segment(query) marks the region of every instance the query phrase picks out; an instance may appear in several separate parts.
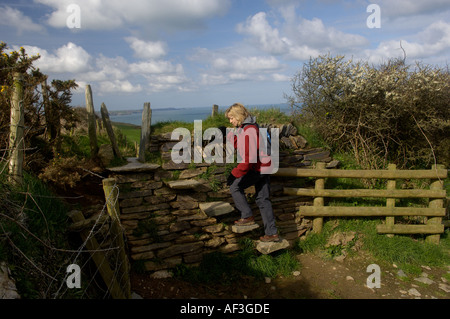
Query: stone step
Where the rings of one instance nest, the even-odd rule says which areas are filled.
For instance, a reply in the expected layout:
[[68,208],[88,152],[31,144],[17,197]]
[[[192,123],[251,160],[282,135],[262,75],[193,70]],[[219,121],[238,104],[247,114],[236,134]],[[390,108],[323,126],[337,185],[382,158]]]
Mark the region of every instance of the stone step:
[[277,242],[263,242],[259,240],[256,241],[256,249],[261,253],[266,255],[282,249],[288,248],[290,246],[289,242],[285,239],[283,239]]
[[208,215],[210,217],[214,217],[223,215],[228,214],[234,211],[234,208],[232,207],[230,203],[221,201],[216,201],[214,202],[207,202],[199,203],[199,207],[201,211]]
[[259,226],[259,225],[255,223],[256,224],[246,225],[233,225],[231,228],[232,232],[237,233],[243,233],[252,231],[260,227]]

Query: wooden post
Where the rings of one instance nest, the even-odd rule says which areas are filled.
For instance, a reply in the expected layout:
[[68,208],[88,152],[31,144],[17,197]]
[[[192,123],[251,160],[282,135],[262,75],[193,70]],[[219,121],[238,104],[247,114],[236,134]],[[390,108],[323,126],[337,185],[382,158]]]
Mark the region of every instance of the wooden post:
[[[323,217],[317,217],[313,219],[313,232],[317,233],[321,233],[323,226]],[[315,182],[315,190],[323,190],[325,186],[325,178],[317,178]],[[315,197],[313,203],[314,207],[320,207],[324,206],[324,197]],[[322,162],[318,162],[316,166],[317,169],[326,169],[326,164]]]
[[112,125],[111,124],[108,111],[105,104],[103,102],[101,105],[101,112],[103,123],[103,125],[106,129],[112,145],[115,156],[119,157],[120,158],[122,157],[119,150],[116,140]]
[[24,105],[23,100],[24,96],[23,85],[23,73],[15,72],[13,76],[13,89],[11,105],[10,123],[9,150],[10,148],[9,169],[9,181],[15,185],[19,185],[23,183],[23,172],[24,150]]
[[[111,295],[115,299],[126,299],[128,298],[123,292],[118,282],[114,271],[112,271],[106,258],[106,255],[100,250],[100,246],[98,242],[89,230],[83,230],[79,233],[84,243],[86,241],[86,248],[91,251],[91,255]],[[74,210],[76,211],[72,211],[68,214],[74,223],[80,223],[85,221],[83,214],[79,211]]]
[[90,85],[86,85],[85,95],[86,101],[86,107],[88,115],[88,130],[90,141],[91,158],[92,157],[97,157],[99,149],[97,140],[96,127],[96,120],[95,116],[93,100],[92,95],[92,91]]
[[51,107],[48,94],[47,81],[47,79],[44,79],[41,83],[42,96],[45,116],[46,128],[46,137],[50,142],[52,138],[52,131],[53,131],[52,127],[53,123],[52,120]]
[[129,262],[127,256],[125,252],[125,241],[124,241],[122,228],[120,222],[120,210],[118,196],[118,188],[116,182],[114,178],[103,179],[103,187],[105,195],[108,213],[112,219],[111,230],[114,237],[113,241],[116,245],[120,247],[118,259],[120,264],[120,272],[123,278],[122,282],[125,292],[126,298],[130,298],[131,294],[131,287],[129,275]]
[[[432,208],[443,208],[444,200],[442,199],[430,199],[429,203],[429,207]],[[443,180],[439,179],[431,182],[430,189],[431,190],[442,190],[443,188]],[[440,234],[434,234],[426,237],[426,242],[430,243],[439,244],[440,240]],[[426,224],[429,225],[441,225],[442,223],[442,217],[434,217],[428,219]],[[445,169],[444,165],[433,165],[431,170],[444,169]]]
[[[387,216],[386,219],[386,227],[389,228],[393,228],[395,223],[395,217],[391,216]],[[395,190],[396,188],[396,180],[394,179],[393,180],[389,180],[388,179],[386,188],[389,192],[389,190]],[[395,198],[387,198],[386,201],[386,207],[391,208],[395,207]],[[396,170],[396,164],[389,164],[388,166],[388,170]],[[391,234],[387,234],[388,237],[392,237],[395,235]]]
[[214,104],[212,109],[212,113],[211,116],[213,117],[217,115],[218,115],[219,111],[218,110],[219,106],[215,104]]
[[150,145],[149,141],[150,141],[151,119],[152,113],[149,102],[145,102],[142,117],[141,136],[140,143],[138,160],[141,162],[145,162],[145,153]]

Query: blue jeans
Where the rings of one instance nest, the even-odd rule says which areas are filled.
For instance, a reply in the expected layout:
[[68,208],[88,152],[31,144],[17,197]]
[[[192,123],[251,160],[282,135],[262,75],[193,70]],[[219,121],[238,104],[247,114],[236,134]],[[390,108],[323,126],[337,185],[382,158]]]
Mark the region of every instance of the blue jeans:
[[265,235],[273,235],[277,234],[277,229],[275,223],[275,219],[272,208],[272,204],[270,200],[270,176],[253,171],[249,171],[246,175],[236,179],[230,186],[230,191],[236,207],[241,213],[241,218],[247,218],[253,216],[253,214],[245,196],[244,190],[250,186],[255,185],[256,195],[256,203],[259,208],[264,225]]

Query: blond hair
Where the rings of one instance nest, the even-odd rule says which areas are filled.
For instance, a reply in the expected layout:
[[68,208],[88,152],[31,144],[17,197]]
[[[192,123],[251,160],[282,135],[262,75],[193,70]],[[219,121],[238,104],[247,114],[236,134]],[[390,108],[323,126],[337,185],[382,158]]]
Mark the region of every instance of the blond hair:
[[225,112],[225,117],[229,118],[229,115],[236,119],[238,122],[239,127],[245,119],[252,114],[240,103],[234,103],[233,105],[228,108]]

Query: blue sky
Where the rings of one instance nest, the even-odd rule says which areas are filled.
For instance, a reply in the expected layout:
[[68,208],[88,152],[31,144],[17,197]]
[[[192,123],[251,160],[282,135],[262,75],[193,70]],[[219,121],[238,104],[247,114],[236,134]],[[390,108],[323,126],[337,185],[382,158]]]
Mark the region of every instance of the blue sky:
[[[309,59],[328,53],[378,64],[388,59],[404,56],[399,43],[406,51],[408,64],[419,62],[446,67],[450,60],[450,0],[444,0],[349,0],[345,1],[325,0],[314,1],[302,0],[63,0],[6,1],[0,0],[0,40],[7,43],[10,49],[26,48],[29,54],[40,54],[41,58],[34,64],[52,79],[75,79],[80,86],[73,96],[73,105],[85,105],[84,92],[86,84],[91,84],[96,110],[103,101],[109,110],[140,109],[145,102],[151,102],[152,108],[211,106],[215,104],[226,106],[239,101],[246,105],[286,103],[284,95],[291,94],[291,79]],[[370,28],[367,22],[378,12],[366,10],[371,3],[379,8],[380,28]],[[81,27],[72,24],[79,21]]]

